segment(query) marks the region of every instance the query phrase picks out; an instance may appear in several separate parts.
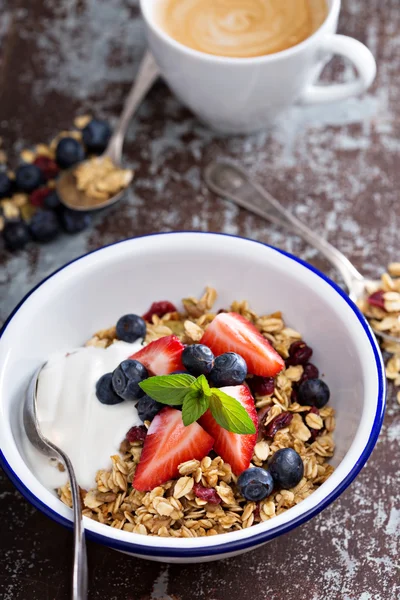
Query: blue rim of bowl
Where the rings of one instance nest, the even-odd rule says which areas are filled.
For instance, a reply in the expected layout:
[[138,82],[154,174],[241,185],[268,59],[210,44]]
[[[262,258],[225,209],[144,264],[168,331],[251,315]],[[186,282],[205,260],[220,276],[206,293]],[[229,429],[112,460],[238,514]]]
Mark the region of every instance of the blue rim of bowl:
[[[317,506],[311,509],[289,522],[242,540],[224,543],[222,539],[219,546],[195,548],[153,548],[136,543],[120,541],[88,530],[85,532],[88,539],[117,550],[147,557],[180,558],[184,559],[198,557],[214,556],[239,552],[262,544],[290,531],[303,524],[319,513],[340,496],[356,477],[370,456],[380,433],[384,415],[386,400],[386,381],[382,356],[373,333],[365,318],[356,306],[339,286],[319,270],[301,259],[283,250],[259,241],[231,234],[212,232],[177,231],[171,232],[154,233],[127,239],[112,243],[82,255],[70,261],[50,274],[30,290],[10,314],[0,331],[1,338],[9,324],[20,308],[33,293],[49,279],[72,264],[87,256],[113,246],[135,239],[140,239],[156,236],[188,234],[201,235],[213,235],[234,238],[266,246],[296,262],[314,273],[332,287],[344,300],[351,308],[364,330],[373,350],[376,365],[378,380],[378,390],[377,407],[370,435],[368,441],[355,465],[341,483]],[[2,451],[0,449],[0,465],[18,490],[31,504],[60,525],[72,528],[72,522],[51,509],[29,490],[16,474],[8,463]]]

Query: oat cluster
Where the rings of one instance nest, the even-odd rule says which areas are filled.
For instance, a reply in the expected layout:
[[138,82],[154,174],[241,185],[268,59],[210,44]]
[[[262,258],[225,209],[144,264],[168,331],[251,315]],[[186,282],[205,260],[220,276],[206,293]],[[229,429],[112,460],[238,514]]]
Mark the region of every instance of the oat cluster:
[[100,202],[107,200],[127,187],[133,179],[133,171],[129,169],[123,169],[117,166],[110,157],[94,157],[78,165],[74,172],[77,184],[77,189],[85,193],[85,195]]
[[[202,461],[192,460],[179,465],[179,478],[167,482],[149,492],[136,491],[131,484],[142,449],[142,442],[123,440],[120,450],[121,454],[111,457],[112,469],[97,471],[96,488],[87,492],[82,489],[83,515],[115,528],[142,534],[169,537],[195,537],[213,535],[243,529],[272,518],[298,504],[320,486],[334,471],[328,461],[334,452],[333,432],[335,428],[334,409],[328,405],[320,410],[298,404],[291,399],[293,386],[302,376],[303,366],[289,366],[275,378],[275,391],[269,396],[256,396],[255,400],[262,432],[269,431],[271,437],[259,436],[252,461],[253,466],[265,466],[269,458],[280,448],[294,448],[300,455],[304,464],[304,476],[297,486],[290,490],[275,491],[266,499],[258,503],[246,501],[240,494],[236,486],[236,478],[229,465],[218,456],[207,456]],[[215,316],[212,307],[216,299],[216,291],[208,287],[203,297],[183,299],[184,312],[169,313],[162,318],[153,316],[153,322],[147,325],[146,343],[167,335],[176,334],[185,343],[199,342],[207,325]],[[244,301],[233,303],[230,309],[250,320],[284,358],[288,358],[290,345],[301,338],[301,333],[285,325],[281,312],[259,317]],[[96,334],[87,344],[105,348],[115,340],[115,326]],[[58,490],[61,500],[71,507],[71,494],[68,484]],[[198,486],[213,491],[213,500],[209,502],[196,494]],[[289,424],[275,431],[274,424],[283,419]]]

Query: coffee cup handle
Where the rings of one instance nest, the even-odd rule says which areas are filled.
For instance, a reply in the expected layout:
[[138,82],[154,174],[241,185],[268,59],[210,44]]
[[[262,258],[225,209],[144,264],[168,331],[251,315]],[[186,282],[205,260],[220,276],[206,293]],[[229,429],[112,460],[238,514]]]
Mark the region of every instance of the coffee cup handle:
[[355,80],[347,83],[326,85],[309,85],[300,97],[301,104],[310,104],[329,103],[358,95],[366,91],[372,83],[376,74],[376,62],[371,52],[364,44],[353,38],[337,34],[332,34],[325,37],[320,45],[320,49],[324,54],[332,54],[341,56],[350,60],[356,68],[358,75]]

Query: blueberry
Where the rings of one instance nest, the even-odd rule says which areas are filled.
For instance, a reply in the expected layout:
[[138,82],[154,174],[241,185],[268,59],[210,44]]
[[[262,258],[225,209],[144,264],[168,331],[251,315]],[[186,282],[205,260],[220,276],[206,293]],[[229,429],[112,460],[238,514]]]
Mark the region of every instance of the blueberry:
[[255,502],[261,501],[272,493],[274,485],[274,482],[270,473],[265,469],[257,467],[253,467],[242,472],[237,481],[238,488],[243,497],[247,500]]
[[170,374],[174,375],[179,374],[183,374],[188,375],[188,371],[184,370],[176,370],[178,371],[174,371]]
[[214,363],[214,355],[210,349],[206,346],[201,344],[188,345],[183,351],[182,356],[182,363],[189,372],[191,374],[197,377],[203,374],[208,375],[212,370]]
[[136,342],[135,341],[140,338],[144,338],[146,334],[146,323],[140,316],[132,314],[128,314],[121,317],[118,321],[116,326],[117,339],[130,343]]
[[3,231],[3,236],[6,248],[10,250],[15,250],[23,248],[30,239],[30,234],[29,229],[26,223],[22,221],[10,221],[5,224]]
[[111,129],[107,121],[104,120],[92,119],[82,131],[83,141],[88,151],[99,154],[105,151],[111,135]]
[[16,177],[15,181],[18,189],[25,192],[31,192],[40,186],[43,182],[43,178],[41,170],[36,165],[32,164],[26,164],[19,166],[16,172]]
[[46,209],[57,211],[61,209],[62,205],[60,201],[59,197],[56,191],[54,190],[46,196],[44,200],[43,205]]
[[139,387],[139,383],[148,377],[147,369],[139,362],[135,360],[129,359],[122,362],[113,372],[112,383],[114,390],[119,396],[125,400],[137,400],[144,395],[143,390]]
[[245,361],[239,354],[232,352],[225,353],[215,358],[214,366],[210,373],[210,383],[216,387],[233,386],[242,384],[246,377],[247,373],[247,366]]
[[98,380],[96,384],[96,395],[99,401],[103,404],[110,405],[114,405],[123,402],[123,399],[115,393],[112,384],[112,373],[107,373]]
[[71,137],[63,137],[58,143],[56,150],[56,161],[58,165],[62,168],[68,168],[79,162],[83,161],[85,157],[84,149],[80,142],[75,139]]
[[32,236],[36,240],[43,243],[49,242],[58,236],[60,229],[59,222],[57,216],[51,210],[38,210],[33,216],[29,225]]
[[136,408],[137,408],[139,418],[143,421],[152,421],[158,412],[162,409],[164,405],[154,400],[145,394],[142,398],[140,398]]
[[313,406],[320,409],[328,403],[330,396],[330,392],[329,388],[325,382],[319,379],[310,379],[302,382],[300,385],[297,392],[297,401],[302,405]]
[[91,221],[90,215],[84,212],[71,210],[66,208],[65,207],[62,211],[60,216],[61,220],[61,224],[63,228],[67,233],[72,234],[78,233],[86,229],[90,225]]
[[303,462],[299,454],[294,450],[290,448],[284,448],[277,451],[270,460],[268,468],[276,486],[285,489],[290,489],[296,486],[301,480],[303,476],[304,470]]
[[5,198],[11,196],[13,184],[12,180],[11,180],[5,172],[0,172],[0,198]]

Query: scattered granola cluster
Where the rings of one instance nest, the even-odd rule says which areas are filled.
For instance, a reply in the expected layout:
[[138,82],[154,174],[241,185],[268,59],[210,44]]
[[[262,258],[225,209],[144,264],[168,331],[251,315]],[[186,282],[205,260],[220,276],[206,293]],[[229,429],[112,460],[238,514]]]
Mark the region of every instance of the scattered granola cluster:
[[[368,295],[359,301],[358,305],[360,309],[370,322],[372,327],[376,330],[394,337],[400,337],[400,262],[395,262],[388,265],[388,271],[382,275],[380,284],[373,286],[368,286],[366,290]],[[400,343],[393,341],[382,339],[380,343],[382,350],[391,355],[386,364],[386,376],[396,387],[400,387]],[[400,405],[400,390],[397,393],[397,400]]]
[[[301,340],[300,333],[286,326],[280,312],[258,317],[245,301],[233,303],[230,310],[248,319],[273,346],[286,362],[286,368],[270,381],[261,383],[256,379],[248,381],[254,395],[259,424],[259,437],[254,449],[252,466],[265,467],[278,450],[292,447],[300,456],[304,465],[304,473],[300,482],[293,488],[276,490],[264,500],[253,502],[246,500],[240,493],[231,465],[212,452],[201,460],[189,460],[179,465],[179,477],[162,484],[147,492],[138,491],[131,486],[141,454],[146,431],[151,423],[145,420],[142,437],[141,427],[129,432],[120,449],[121,455],[112,456],[112,470],[101,470],[97,473],[95,490],[82,491],[84,515],[112,527],[141,534],[169,537],[199,537],[243,529],[278,515],[304,500],[332,474],[333,468],[328,461],[334,452],[333,432],[335,428],[334,409],[328,405],[320,409],[298,403],[296,394],[299,384],[309,377],[318,377],[318,369],[308,361],[313,351]],[[217,315],[211,311],[216,298],[216,291],[208,287],[202,299],[190,298],[183,299],[184,312],[173,310],[164,314],[155,310],[148,316],[146,343],[174,334],[187,344],[197,343],[201,338],[207,326]],[[112,327],[97,333],[87,344],[106,348],[116,340],[116,328]],[[58,490],[60,499],[71,507],[71,494],[68,484]]]
[[[86,115],[75,118],[73,129],[59,132],[49,144],[38,144],[32,149],[24,149],[20,154],[20,164],[14,171],[7,167],[7,155],[1,148],[0,138],[0,227],[6,248],[12,251],[20,249],[33,240],[40,243],[46,243],[56,238],[63,231],[69,234],[78,233],[90,225],[90,215],[84,212],[71,210],[61,205],[56,189],[56,181],[61,171],[80,163],[87,157],[94,157],[89,161],[91,176],[85,168],[81,170],[80,185],[89,186],[90,193],[96,194],[96,199],[106,199],[130,183],[133,173],[118,169],[107,161],[98,162],[96,156],[104,152],[111,135],[111,129],[106,121]],[[103,166],[93,170],[94,164]]]

